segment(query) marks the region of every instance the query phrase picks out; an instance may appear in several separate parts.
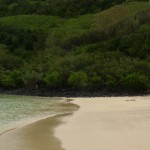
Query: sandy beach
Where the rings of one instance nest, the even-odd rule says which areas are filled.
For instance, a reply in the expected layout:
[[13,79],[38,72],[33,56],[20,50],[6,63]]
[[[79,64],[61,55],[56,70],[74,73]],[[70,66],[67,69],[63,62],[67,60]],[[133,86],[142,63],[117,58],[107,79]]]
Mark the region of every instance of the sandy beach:
[[65,115],[61,115],[45,119],[25,126],[8,132],[0,136],[0,150],[150,150],[150,133],[149,135],[150,127],[150,96],[146,96],[144,97],[121,97],[87,98],[75,98],[72,103],[79,105],[80,109],[76,111],[72,114]]
[[55,135],[62,143],[62,147],[66,150],[150,150],[150,133],[149,135],[150,127],[150,96],[145,97],[121,97],[99,98],[76,98],[74,103],[79,105],[80,109],[71,116],[65,117],[63,119],[64,124],[55,129]]

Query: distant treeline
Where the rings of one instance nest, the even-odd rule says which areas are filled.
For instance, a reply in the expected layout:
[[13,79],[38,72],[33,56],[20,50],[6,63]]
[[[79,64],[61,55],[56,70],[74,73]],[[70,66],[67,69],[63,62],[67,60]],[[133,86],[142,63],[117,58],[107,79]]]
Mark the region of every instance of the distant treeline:
[[[0,16],[18,15],[21,14],[37,14],[58,16],[65,17],[77,17],[77,16],[89,13],[95,13],[100,11],[111,7],[112,6],[123,3],[124,2],[139,1],[143,1],[143,0],[0,0]],[[148,1],[149,0],[145,0],[144,1]]]

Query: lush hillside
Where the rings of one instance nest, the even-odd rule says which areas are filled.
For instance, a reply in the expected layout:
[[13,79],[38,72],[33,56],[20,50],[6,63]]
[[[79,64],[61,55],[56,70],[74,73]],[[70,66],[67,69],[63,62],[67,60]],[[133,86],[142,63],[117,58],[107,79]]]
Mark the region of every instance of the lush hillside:
[[[105,90],[107,91],[131,93],[136,92],[144,92],[150,89],[150,2],[128,2],[118,5],[112,7],[112,1],[104,1],[108,5],[97,12],[97,8],[94,7],[94,11],[89,12],[85,11],[84,15],[78,14],[72,16],[76,16],[76,18],[63,19],[61,15],[55,13],[51,15],[58,15],[56,16],[48,16],[52,13],[48,14],[33,12],[29,15],[23,11],[14,16],[13,12],[4,13],[0,19],[0,87],[4,89],[16,89],[25,88],[29,90],[41,90],[41,89],[61,91],[65,90],[74,91],[94,91],[99,92]],[[13,5],[20,5],[23,3],[40,3],[40,1],[19,1],[15,3],[12,1],[1,0],[1,3],[5,4],[7,7]],[[90,6],[95,5],[99,8],[101,7],[97,3],[102,1],[92,1],[88,0],[87,5],[91,2]],[[115,0],[113,4],[118,3],[124,2]],[[75,1],[62,1],[65,3],[70,3]],[[45,1],[42,2],[51,4],[51,1]],[[83,6],[79,2],[78,6]],[[109,9],[103,10],[103,9],[110,7]],[[64,15],[70,17],[73,15]],[[42,5],[45,9],[47,7]],[[72,11],[73,14],[76,14]]]

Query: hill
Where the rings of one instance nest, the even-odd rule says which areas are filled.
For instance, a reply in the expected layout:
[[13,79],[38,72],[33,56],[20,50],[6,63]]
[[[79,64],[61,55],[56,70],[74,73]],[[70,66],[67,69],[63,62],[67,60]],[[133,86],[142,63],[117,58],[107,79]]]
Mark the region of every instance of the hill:
[[[90,13],[86,12],[86,14],[66,19],[60,15],[51,16],[37,13],[33,14],[24,14],[4,16],[0,17],[0,87],[3,89],[18,89],[22,88],[30,91],[34,90],[41,91],[63,91],[98,92],[102,91],[132,93],[142,93],[150,90],[150,2],[129,2],[113,6],[108,9]],[[7,6],[14,4],[10,2]],[[115,1],[118,3],[123,3],[120,1]],[[94,3],[97,7],[97,3]],[[18,1],[17,3],[22,3]]]

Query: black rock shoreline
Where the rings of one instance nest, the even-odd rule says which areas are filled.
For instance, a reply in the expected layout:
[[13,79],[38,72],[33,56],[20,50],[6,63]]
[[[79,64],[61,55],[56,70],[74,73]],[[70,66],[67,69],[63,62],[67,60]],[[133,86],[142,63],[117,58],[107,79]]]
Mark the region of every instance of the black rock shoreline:
[[150,91],[141,92],[133,91],[116,91],[100,90],[92,91],[94,90],[89,90],[81,89],[77,90],[67,89],[60,89],[56,90],[50,89],[28,89],[22,88],[20,89],[0,89],[0,93],[3,94],[21,95],[34,96],[40,96],[57,97],[102,97],[125,96],[141,96],[150,95]]

